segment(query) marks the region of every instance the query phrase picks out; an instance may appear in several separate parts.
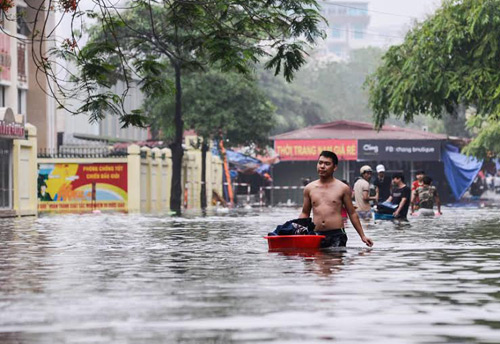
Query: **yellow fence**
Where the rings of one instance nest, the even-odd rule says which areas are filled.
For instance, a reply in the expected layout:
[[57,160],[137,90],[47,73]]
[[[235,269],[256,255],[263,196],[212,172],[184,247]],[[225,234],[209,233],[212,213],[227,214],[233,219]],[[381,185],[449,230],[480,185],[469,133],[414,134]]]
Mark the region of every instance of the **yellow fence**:
[[[167,212],[170,207],[170,197],[172,170],[171,151],[167,149],[149,148],[130,145],[124,157],[96,158],[38,158],[39,171],[38,178],[38,211],[43,212],[81,212],[92,211],[96,209],[105,211],[112,210],[134,212]],[[186,208],[191,209],[201,208],[201,150],[189,149],[184,153],[183,163],[182,182],[185,187],[184,198]],[[222,194],[222,161],[208,152],[207,157],[207,168],[206,172],[207,188],[207,205],[211,206],[212,195],[213,191]]]

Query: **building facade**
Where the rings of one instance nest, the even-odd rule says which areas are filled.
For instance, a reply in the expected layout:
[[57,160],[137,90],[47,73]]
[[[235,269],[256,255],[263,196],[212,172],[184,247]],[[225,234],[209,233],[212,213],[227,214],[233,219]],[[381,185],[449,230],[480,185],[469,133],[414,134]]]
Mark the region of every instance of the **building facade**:
[[368,10],[368,2],[348,1],[333,1],[325,0],[320,2],[322,14],[328,22],[323,28],[326,32],[327,36],[317,52],[316,56],[336,60],[344,60],[349,58],[351,50],[369,46],[371,42],[369,38],[366,34],[366,30],[370,22],[370,18]]
[[[63,109],[59,109],[57,114],[58,118],[58,147],[81,146],[92,146],[94,142],[104,142],[128,141],[132,142],[137,141],[143,141],[148,139],[148,133],[147,129],[135,127],[122,128],[118,116],[109,115],[98,122],[89,123],[89,118],[85,113],[74,115]],[[131,111],[140,108],[142,105],[144,97],[137,85],[133,85],[128,91],[124,104],[125,111]],[[124,84],[119,82],[108,91],[121,95],[124,91]],[[70,104],[70,108],[75,109],[81,106],[78,104]]]
[[[324,150],[329,150],[335,152],[339,158],[339,164],[335,174],[337,178],[342,179],[352,185],[359,175],[360,168],[364,165],[369,165],[374,169],[376,165],[383,164],[389,175],[395,172],[402,172],[407,182],[412,181],[417,170],[423,170],[434,180],[433,184],[438,188],[440,195],[445,202],[451,200],[451,193],[445,173],[442,149],[445,144],[451,141],[446,135],[388,125],[383,126],[380,131],[375,130],[371,123],[343,120],[308,127],[277,135],[271,138],[274,142],[274,148],[280,159],[280,163],[274,166],[272,171],[275,186],[299,186],[305,182],[317,179],[316,165],[319,154]],[[276,191],[273,197],[275,203],[285,202],[289,199],[300,204],[302,195],[300,190],[283,189],[286,191]]]
[[[55,113],[54,99],[47,95],[48,84],[46,78],[38,70],[31,53],[49,50],[52,44],[49,40],[39,41],[31,40],[32,33],[44,26],[45,30],[53,28],[54,21],[52,17],[46,18],[47,12],[36,10],[42,5],[43,1],[30,1],[29,6],[23,1],[19,0],[6,12],[1,11],[0,18],[0,174],[0,216],[25,215],[32,215],[36,213],[33,207],[36,203],[36,153],[37,145],[44,147],[55,147],[56,140]],[[37,129],[32,124],[38,127],[38,143],[37,140]]]

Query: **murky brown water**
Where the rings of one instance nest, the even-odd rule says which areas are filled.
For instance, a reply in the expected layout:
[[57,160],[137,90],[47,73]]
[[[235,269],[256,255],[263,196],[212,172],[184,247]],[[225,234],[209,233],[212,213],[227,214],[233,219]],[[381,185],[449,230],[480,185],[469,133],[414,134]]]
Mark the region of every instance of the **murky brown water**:
[[349,239],[347,252],[323,251],[313,255],[270,253],[262,236],[279,224],[298,215],[298,209],[277,209],[251,213],[239,212],[205,218],[192,213],[183,218],[131,215],[72,215],[0,220],[0,343],[356,343],[500,343],[500,212],[496,209],[444,209],[444,215],[433,220],[412,218],[409,225],[400,226],[387,222],[368,225],[367,232],[376,242],[372,250],[365,248],[352,228],[348,228]]

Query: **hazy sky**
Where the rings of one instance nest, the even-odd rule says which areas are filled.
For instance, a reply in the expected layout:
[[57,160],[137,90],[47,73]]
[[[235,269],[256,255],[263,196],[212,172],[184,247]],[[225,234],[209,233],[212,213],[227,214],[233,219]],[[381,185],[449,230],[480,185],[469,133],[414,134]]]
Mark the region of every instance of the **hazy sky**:
[[402,38],[414,20],[423,20],[428,14],[432,14],[440,4],[442,0],[364,0],[369,2],[368,9],[368,13],[370,17],[370,24],[367,30],[367,36],[372,36],[374,40],[384,41],[388,44],[395,43],[402,40]]
[[[370,15],[374,24],[381,24],[387,21],[398,23],[404,23],[410,21],[412,16],[418,19],[424,18],[426,14],[432,13],[439,5],[441,1],[439,0],[368,0]],[[394,15],[373,12],[375,11],[390,13]]]

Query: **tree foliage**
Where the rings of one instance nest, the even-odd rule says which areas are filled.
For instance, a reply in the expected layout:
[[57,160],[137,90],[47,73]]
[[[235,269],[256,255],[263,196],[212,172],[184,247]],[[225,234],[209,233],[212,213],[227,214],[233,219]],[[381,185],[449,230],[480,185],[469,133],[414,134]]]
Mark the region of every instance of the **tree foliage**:
[[[86,13],[97,21],[91,31],[90,39],[83,48],[66,43],[56,55],[75,60],[79,67],[79,74],[73,76],[74,88],[61,90],[63,96],[79,97],[84,100],[85,106],[69,111],[90,113],[91,119],[98,120],[110,113],[119,115],[124,126],[141,124],[141,116],[125,113],[123,102],[126,94],[117,95],[101,91],[108,88],[119,78],[127,83],[134,77],[142,81],[144,92],[164,95],[169,90],[161,87],[166,85],[158,78],[166,63],[185,69],[202,69],[216,63],[223,71],[234,71],[246,74],[250,73],[256,63],[262,59],[267,59],[265,66],[276,74],[281,74],[289,81],[293,79],[293,75],[305,62],[305,50],[319,38],[324,36],[318,25],[323,19],[319,14],[316,1],[310,0],[265,1],[255,0],[210,0],[206,1],[166,0],[155,2],[135,0],[129,2],[126,8],[99,2],[96,9]],[[74,15],[75,23],[84,13],[76,11]],[[77,42],[79,37],[72,35],[67,42]]]
[[[378,128],[392,115],[403,118],[407,122],[411,122],[418,114],[425,114],[439,119],[446,113],[456,116],[459,106],[474,106],[480,119],[487,119],[494,122],[498,120],[500,113],[500,71],[497,64],[500,59],[500,23],[499,0],[445,0],[435,14],[423,22],[415,24],[414,28],[407,34],[402,44],[391,47],[383,57],[383,63],[367,81],[370,93],[370,105],[374,112],[375,123]],[[482,155],[481,150],[473,149],[480,141],[473,141],[468,152],[478,156]],[[484,147],[487,151],[492,148]]]
[[[198,72],[190,73],[183,78],[183,115],[186,128],[195,130],[197,134],[207,142],[224,139],[228,147],[233,147],[241,145],[259,147],[263,149],[268,145],[269,134],[275,123],[274,107],[267,97],[258,86],[255,79],[235,73],[223,73],[217,70],[211,70],[207,72]],[[145,101],[145,111],[152,118],[152,125],[161,130],[163,139],[172,140],[174,131],[173,125],[174,109],[174,102],[172,98],[148,96]]]
[[[133,77],[140,80],[144,92],[156,97],[174,97],[174,119],[175,135],[170,145],[172,152],[172,191],[170,202],[172,210],[181,213],[181,173],[183,150],[182,146],[184,127],[182,104],[182,75],[187,72],[205,69],[215,65],[223,71],[233,71],[249,75],[255,64],[267,57],[266,68],[273,70],[276,75],[281,73],[290,82],[294,74],[305,62],[305,49],[324,34],[318,26],[323,19],[319,14],[317,2],[313,0],[210,0],[202,1],[180,0],[163,0],[156,2],[132,0],[123,8],[98,1],[96,11],[90,11],[90,15],[97,20],[89,41],[81,50],[72,45],[67,49],[60,52],[60,56],[74,59],[81,73],[73,77],[76,84],[75,94],[84,93],[84,105],[76,111],[89,113],[91,119],[98,120],[109,114],[118,114],[123,125],[143,125],[144,118],[138,109],[129,113],[125,112],[124,101]],[[117,80],[122,80],[127,86],[124,93],[119,95],[106,90]],[[161,78],[169,67],[173,70],[172,88]],[[60,90],[64,96],[73,96]]]
[[368,75],[374,72],[381,63],[382,49],[373,47],[368,48],[353,50],[350,57],[347,61],[330,61],[326,62],[320,61],[309,64],[298,73],[296,78],[297,82],[297,88],[306,95],[314,99],[321,104],[326,111],[323,117],[327,121],[342,119],[361,120],[371,120],[371,111],[368,105],[368,92],[362,87]]
[[265,70],[259,70],[259,86],[270,100],[276,109],[275,124],[270,134],[276,134],[285,132],[324,122],[324,118],[325,110],[318,101],[313,98],[306,95],[298,89],[297,84],[300,83],[300,78],[296,78],[294,83],[287,83],[283,78],[270,76]]
[[312,60],[297,73],[293,83],[287,83],[281,78],[273,78],[264,71],[260,72],[260,84],[277,109],[277,124],[273,130],[273,135],[296,129],[340,119],[347,119],[365,121],[371,121],[372,113],[368,105],[368,91],[362,88],[367,76],[374,72],[380,64],[383,49],[371,47],[353,51],[348,61],[318,61]]

